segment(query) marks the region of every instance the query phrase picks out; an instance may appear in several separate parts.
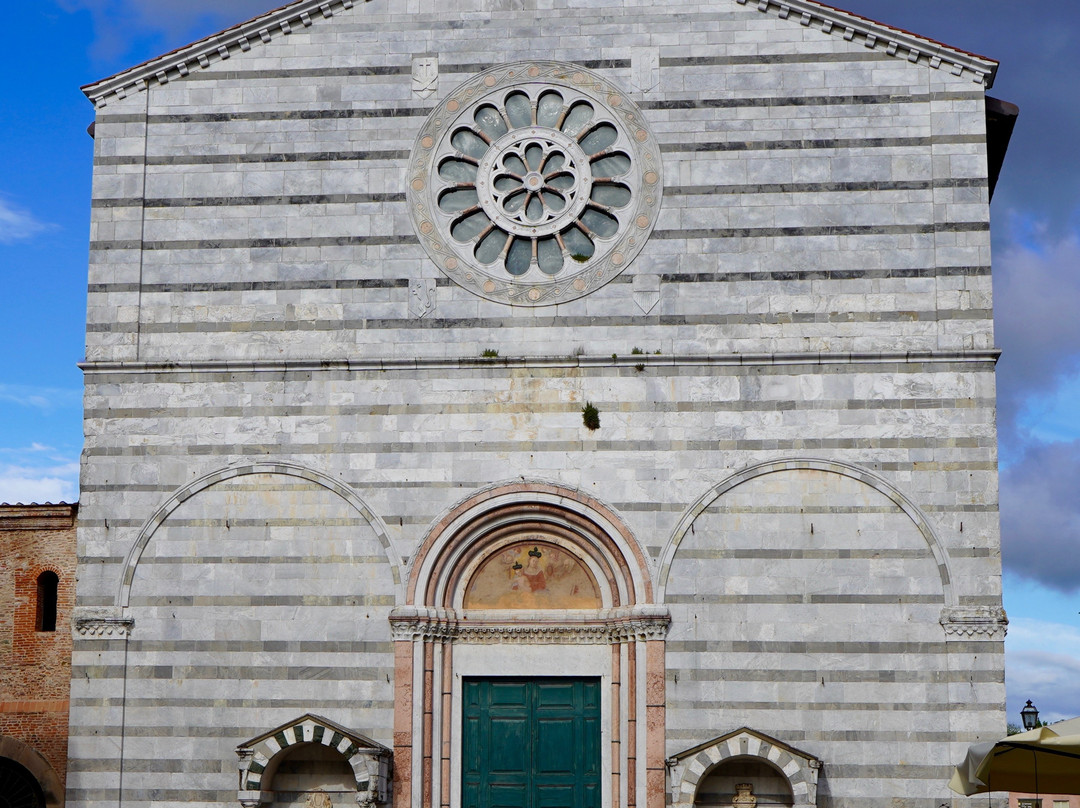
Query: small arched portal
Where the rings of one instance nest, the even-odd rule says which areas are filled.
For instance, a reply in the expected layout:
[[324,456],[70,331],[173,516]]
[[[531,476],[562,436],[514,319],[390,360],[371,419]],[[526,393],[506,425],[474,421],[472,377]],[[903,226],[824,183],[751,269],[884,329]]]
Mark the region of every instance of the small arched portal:
[[246,741],[237,748],[239,760],[239,800],[244,808],[258,808],[261,804],[279,808],[350,808],[354,803],[361,808],[369,808],[386,803],[389,797],[390,750],[374,741],[322,717],[308,714]]
[[483,808],[500,794],[556,793],[559,805],[663,806],[664,796],[664,640],[670,620],[665,608],[655,606],[652,579],[643,551],[623,521],[609,507],[579,492],[549,483],[519,482],[483,490],[451,509],[432,526],[412,565],[405,604],[391,616],[395,642],[395,807],[406,808],[434,805]]
[[675,808],[705,808],[709,806],[734,806],[738,808],[815,808],[817,801],[817,784],[821,763],[819,759],[760,732],[745,727],[676,754],[667,761],[671,779],[671,805]]
[[61,808],[65,803],[64,784],[45,757],[35,749],[12,737],[0,736],[0,804],[8,808]]

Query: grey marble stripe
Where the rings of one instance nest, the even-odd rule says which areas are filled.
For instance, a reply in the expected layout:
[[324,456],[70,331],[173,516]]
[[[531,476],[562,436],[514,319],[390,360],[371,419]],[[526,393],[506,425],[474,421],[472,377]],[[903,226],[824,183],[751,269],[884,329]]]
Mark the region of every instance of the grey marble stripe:
[[921,235],[930,235],[941,232],[978,232],[989,231],[989,221],[976,222],[952,222],[896,225],[830,225],[815,227],[779,227],[655,230],[651,237],[658,239],[683,240],[695,239],[799,237],[840,236]]
[[365,150],[360,151],[292,152],[279,152],[227,154],[151,155],[145,157],[133,156],[98,157],[95,161],[96,166],[168,166],[191,165],[204,166],[217,165],[260,164],[342,162],[408,159],[408,150]]
[[[665,283],[710,283],[800,281],[844,281],[861,279],[882,280],[898,280],[943,277],[973,277],[990,275],[990,266],[963,266],[959,267],[933,267],[885,269],[821,270],[794,270],[700,273],[663,273],[660,279]],[[408,288],[408,280],[404,278],[390,279],[320,279],[277,281],[231,281],[180,283],[118,283],[88,284],[89,294],[103,294],[141,291],[148,294],[169,293],[325,290]],[[453,282],[449,278],[441,277],[435,280],[438,287],[453,287]],[[632,277],[625,274],[613,279],[612,284],[631,283]]]
[[661,153],[698,152],[728,152],[793,150],[804,151],[820,149],[849,150],[853,149],[927,147],[938,145],[969,144],[985,143],[985,135],[939,135],[926,137],[857,138],[794,139],[766,141],[750,140],[711,141],[676,143],[661,143]]
[[[796,711],[817,711],[826,712],[839,711],[862,712],[924,712],[931,715],[940,715],[942,707],[940,703],[930,702],[903,702],[897,701],[875,702],[775,701],[756,702],[752,701],[724,701],[723,706],[725,710]],[[676,697],[671,699],[668,710],[716,710],[716,701],[700,699],[681,699]],[[986,709],[986,705],[975,701],[965,701],[949,705],[950,712],[979,712]]]
[[[479,444],[467,441],[428,441],[312,443],[271,444],[166,446],[141,445],[88,447],[85,451],[87,457],[141,457],[183,454],[195,456],[268,454],[277,455],[285,449],[297,453],[334,456],[335,452],[366,454],[423,453],[440,454],[496,454],[527,451],[532,453],[582,451],[581,438],[567,440],[526,440],[516,441],[492,440]],[[919,438],[841,437],[820,438],[801,437],[786,439],[649,440],[629,439],[625,441],[589,440],[590,450],[616,453],[638,451],[648,445],[656,452],[788,451],[811,450],[871,450],[878,451],[951,448],[962,449],[988,449],[997,446],[993,437],[945,437],[934,439]]]
[[[130,696],[125,699],[119,698],[74,698],[70,704],[77,707],[104,708],[126,706],[133,709],[148,708],[177,707],[229,709],[266,709],[268,700],[264,698],[241,699],[237,698],[140,698]],[[322,699],[313,697],[300,699],[275,698],[272,703],[275,709],[299,709],[306,712],[317,709],[337,710],[342,709],[393,710],[394,700],[379,700],[350,698],[340,699]]]
[[[948,92],[950,93],[892,94],[829,95],[737,97],[733,98],[671,98],[664,100],[644,100],[638,103],[642,109],[654,110],[723,108],[728,109],[763,107],[783,107],[854,106],[866,106],[892,104],[922,104],[943,100],[984,102],[983,93]],[[737,59],[749,57],[684,57],[690,59]],[[833,54],[821,54],[826,57]]]
[[[391,104],[370,108],[336,109],[285,109],[208,113],[152,114],[148,116],[137,114],[103,114],[98,116],[98,123],[102,125],[146,122],[151,125],[166,125],[188,123],[217,123],[233,121],[330,120],[410,117],[426,117],[435,106],[395,106]],[[761,96],[730,98],[692,98],[657,101],[646,99],[638,103],[645,110],[667,110],[709,108],[731,109],[769,107],[852,106],[892,104],[924,104],[937,100],[982,101],[982,93],[943,92],[935,93],[895,95],[889,94],[794,96]],[[220,73],[197,74],[206,78],[216,78]],[[479,71],[491,65],[474,65]],[[439,72],[449,72],[445,67]]]
[[215,607],[219,606],[236,607],[304,607],[308,608],[325,607],[353,607],[357,606],[392,607],[397,604],[393,596],[369,593],[349,595],[292,595],[280,594],[258,595],[194,595],[172,594],[160,596],[148,596],[132,597],[131,606],[149,607],[166,606],[177,608]]
[[[831,654],[910,654],[933,655],[947,653],[954,647],[943,641],[937,642],[824,642],[800,641],[747,641],[673,640],[669,638],[666,644],[666,653],[736,653]],[[671,659],[668,664],[677,669],[683,662],[679,659]]]
[[383,235],[381,236],[340,236],[297,238],[229,239],[205,240],[151,241],[144,242],[132,241],[92,241],[89,249],[106,251],[132,249],[155,250],[195,250],[297,248],[339,246],[375,246],[420,244],[414,235]]
[[[151,653],[282,653],[301,654],[393,654],[393,645],[389,637],[384,642],[368,641],[327,641],[309,640],[277,641],[273,640],[255,641],[208,640],[140,640],[136,633],[128,642],[129,650]],[[393,660],[389,659],[388,664],[392,666]]]
[[[846,595],[838,596],[816,595],[805,595],[800,593],[778,594],[735,594],[729,595],[705,593],[700,593],[682,595],[670,591],[666,596],[665,603],[685,605],[729,605],[752,604],[779,605],[809,604],[814,605],[858,604],[869,605],[928,604],[944,605],[942,595],[912,595],[901,593],[886,595]],[[678,567],[679,557],[677,554],[673,562],[673,567]]]
[[816,668],[805,670],[790,668],[782,670],[767,670],[727,668],[701,667],[697,668],[684,668],[678,671],[680,680],[704,682],[804,682],[817,683],[824,679],[825,684],[839,683],[916,684],[935,684],[1004,683],[1004,674],[1002,670],[991,671],[970,669],[953,671],[916,669],[912,670],[839,670],[835,669],[823,670]]
[[[802,560],[865,560],[888,559],[923,559],[931,556],[929,547],[913,550],[882,548],[864,549],[834,549],[804,550],[788,548],[755,548],[751,549],[705,548],[700,549],[680,548],[678,558],[685,560],[701,559],[710,560],[739,559]],[[775,513],[777,509],[757,511],[750,509],[730,509],[711,506],[705,511],[711,514],[736,512],[741,513]],[[886,508],[849,509],[848,513],[900,513],[898,505]],[[789,513],[812,513],[808,510],[796,506],[785,510]],[[818,512],[835,513],[840,511],[823,509]]]
[[[788,194],[793,193],[831,193],[919,191],[947,188],[986,188],[988,184],[985,178],[948,177],[931,180],[747,184],[677,186],[665,186],[665,196]],[[147,208],[220,207],[278,205],[347,204],[397,203],[406,201],[405,193],[324,194],[218,197],[182,197],[141,199],[135,197],[113,198],[99,198],[92,200],[92,208],[109,209],[143,206]]]
[[[509,318],[377,319],[317,320],[291,321],[277,320],[157,323],[142,323],[142,334],[222,333],[264,333],[302,331],[321,331],[398,329],[421,331],[482,328],[486,329],[523,327],[523,322]],[[985,309],[941,310],[935,311],[806,312],[711,315],[660,315],[650,319],[650,326],[702,326],[807,324],[913,322],[923,323],[956,320],[990,320],[993,311]],[[556,322],[546,322],[547,318],[533,318],[528,322],[530,327],[594,327],[641,326],[641,317],[626,315],[605,317],[562,317]],[[114,333],[118,327],[112,323],[95,323],[88,326],[88,332]]]
[[239,665],[218,664],[198,665],[140,665],[137,658],[130,658],[127,673],[128,680],[149,680],[154,679],[181,680],[216,680],[223,681],[234,680],[289,681],[296,682],[311,681],[355,682],[384,680],[386,675],[393,675],[392,658],[386,667],[362,667],[354,665],[337,666]]
[[[436,415],[475,414],[495,411],[508,414],[547,413],[563,413],[580,409],[576,402],[566,402],[508,404],[487,402],[465,403],[447,403],[324,405],[317,402],[306,401],[294,405],[196,407],[172,406],[87,408],[84,413],[87,419],[163,418],[302,417],[384,417],[390,415]],[[790,410],[839,411],[852,410],[881,411],[900,411],[934,409],[976,409],[993,407],[993,399],[920,399],[826,399],[804,402],[783,399],[747,400],[716,400],[695,402],[693,412],[768,412]],[[652,401],[621,408],[621,412],[675,413],[687,411],[685,404],[673,401]],[[81,518],[79,524],[89,524]]]

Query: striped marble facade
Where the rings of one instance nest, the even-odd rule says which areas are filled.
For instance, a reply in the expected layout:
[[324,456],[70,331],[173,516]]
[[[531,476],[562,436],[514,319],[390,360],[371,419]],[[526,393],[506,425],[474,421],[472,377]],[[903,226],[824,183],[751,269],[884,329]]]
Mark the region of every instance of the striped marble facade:
[[[529,666],[603,679],[606,793],[612,807],[694,805],[695,790],[729,760],[748,756],[785,773],[793,804],[845,808],[940,808],[949,771],[969,742],[1001,734],[1005,724],[985,97],[997,63],[803,0],[679,0],[667,5],[620,0],[304,0],[85,89],[96,107],[78,586],[67,800],[79,808],[180,808],[260,803],[302,806],[320,788],[335,807],[353,804],[365,764],[347,737],[393,753],[389,794],[396,808],[459,808],[459,678]],[[573,63],[606,78],[642,111],[661,149],[664,188],[658,222],[638,257],[612,281],[579,299],[553,306],[508,306],[473,295],[445,276],[420,246],[404,188],[414,138],[432,110],[469,77],[497,64],[533,59]],[[455,600],[456,555],[496,534],[460,532],[454,519],[506,503],[509,523],[546,512],[568,549],[593,564],[609,598],[594,615],[504,615],[497,631],[474,629]],[[239,792],[237,748],[281,731],[290,739]],[[303,760],[325,780],[306,779],[294,726],[343,733]],[[599,430],[582,425],[586,401],[599,409]]]

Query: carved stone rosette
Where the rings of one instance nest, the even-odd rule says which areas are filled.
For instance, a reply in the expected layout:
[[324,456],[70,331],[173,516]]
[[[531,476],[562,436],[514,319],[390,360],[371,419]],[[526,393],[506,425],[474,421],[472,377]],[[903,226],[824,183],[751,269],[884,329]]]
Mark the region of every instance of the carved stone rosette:
[[658,218],[663,186],[660,147],[628,93],[598,74],[569,63],[538,61],[507,64],[476,74],[450,93],[430,115],[418,134],[409,162],[407,192],[410,212],[421,244],[439,269],[464,288],[489,300],[516,305],[541,306],[567,302],[596,290],[624,271],[644,245]]

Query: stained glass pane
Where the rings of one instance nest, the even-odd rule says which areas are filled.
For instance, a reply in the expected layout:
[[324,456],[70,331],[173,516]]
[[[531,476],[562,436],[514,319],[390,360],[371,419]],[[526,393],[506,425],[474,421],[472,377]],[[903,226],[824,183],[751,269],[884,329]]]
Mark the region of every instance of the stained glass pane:
[[480,240],[475,250],[475,256],[480,263],[485,264],[489,264],[495,261],[501,253],[507,239],[507,234],[493,227],[490,232]]
[[564,106],[562,96],[556,92],[550,91],[541,95],[538,104],[537,121],[539,125],[554,128],[558,122],[558,118],[561,113]]
[[591,105],[583,101],[579,101],[572,105],[569,112],[564,120],[561,130],[566,133],[572,136],[576,136],[585,126],[594,115],[594,111]]
[[554,238],[546,238],[538,241],[537,246],[537,258],[540,269],[547,274],[552,275],[556,274],[562,269],[563,263],[563,256],[560,248],[557,242]]
[[507,128],[504,120],[497,110],[493,106],[486,105],[479,108],[475,113],[474,120],[481,131],[493,140],[497,139],[507,132]]
[[594,254],[595,248],[593,244],[583,232],[576,227],[572,227],[563,233],[562,237],[568,251],[573,259],[580,261],[586,260]]
[[613,236],[618,230],[618,221],[611,215],[593,208],[587,208],[583,213],[581,217],[582,223],[591,231],[597,235],[605,238]]
[[507,98],[505,104],[507,115],[513,127],[518,128],[532,125],[532,118],[531,103],[528,97],[523,93],[512,93]]
[[439,168],[439,173],[442,178],[455,183],[471,182],[475,182],[477,176],[478,168],[476,165],[465,161],[454,159],[443,160]]
[[489,221],[487,215],[481,210],[455,222],[451,228],[451,234],[456,241],[464,243],[469,242],[489,225]]
[[531,262],[532,252],[532,244],[531,240],[522,238],[515,238],[508,253],[506,261],[506,268],[509,273],[516,276],[525,274],[528,270]]
[[442,194],[439,198],[439,205],[440,209],[446,212],[458,212],[475,206],[479,204],[478,194],[475,188],[464,188],[450,191]]
[[594,155],[610,147],[618,138],[617,130],[610,124],[606,123],[602,123],[590,131],[580,142],[582,148],[588,155]]
[[622,207],[629,203],[631,199],[631,192],[629,188],[623,185],[602,183],[593,186],[591,196],[591,200],[609,207],[616,208]]
[[631,167],[631,162],[629,157],[623,153],[617,152],[592,162],[591,164],[593,175],[600,178],[608,178],[620,176],[627,173]]
[[486,143],[477,135],[471,131],[466,129],[461,129],[454,133],[451,139],[453,146],[463,153],[478,159],[482,158],[486,152],[488,147]]

